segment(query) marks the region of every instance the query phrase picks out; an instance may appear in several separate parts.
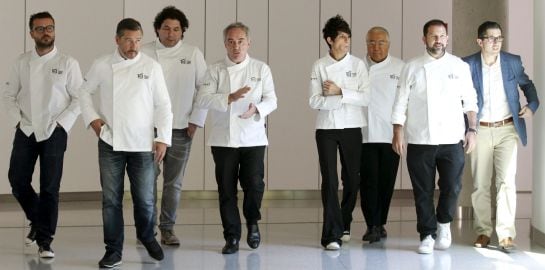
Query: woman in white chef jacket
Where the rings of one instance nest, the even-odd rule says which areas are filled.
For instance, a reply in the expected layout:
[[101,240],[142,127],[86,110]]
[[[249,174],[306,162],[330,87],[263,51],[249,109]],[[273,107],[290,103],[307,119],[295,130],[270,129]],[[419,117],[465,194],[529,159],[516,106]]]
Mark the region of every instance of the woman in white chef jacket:
[[[322,177],[321,193],[324,211],[323,216],[324,223],[322,232],[321,243],[326,250],[338,250],[342,243],[343,231],[350,231],[351,213],[356,201],[359,187],[359,173],[362,135],[361,128],[366,125],[362,112],[362,108],[368,101],[369,85],[367,71],[363,61],[349,54],[351,31],[349,25],[339,14],[338,15],[329,19],[323,29],[324,38],[330,48],[329,54],[314,63],[311,75],[309,104],[311,108],[318,110],[316,125],[316,140]],[[339,151],[344,173],[342,179],[345,197],[339,206],[338,198],[337,151]]]

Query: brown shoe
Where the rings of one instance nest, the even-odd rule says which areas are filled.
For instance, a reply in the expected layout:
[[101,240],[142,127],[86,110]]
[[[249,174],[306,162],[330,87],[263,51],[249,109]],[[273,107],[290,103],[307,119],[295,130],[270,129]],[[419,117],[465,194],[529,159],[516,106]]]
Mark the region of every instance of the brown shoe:
[[486,248],[490,242],[490,238],[488,236],[484,235],[480,234],[474,243],[474,246],[478,248]]
[[500,239],[499,245],[501,249],[506,250],[512,250],[515,246],[512,238],[510,237],[508,237],[501,240]]

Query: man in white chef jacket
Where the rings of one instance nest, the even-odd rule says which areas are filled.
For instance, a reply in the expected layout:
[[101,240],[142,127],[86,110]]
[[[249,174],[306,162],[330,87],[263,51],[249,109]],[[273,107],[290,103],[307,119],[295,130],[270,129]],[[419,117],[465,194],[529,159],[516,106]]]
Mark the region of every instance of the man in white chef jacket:
[[[172,105],[173,115],[172,145],[167,150],[163,163],[163,186],[162,191],[159,229],[161,233],[161,243],[167,245],[179,245],[180,242],[173,229],[176,219],[176,213],[179,203],[183,180],[191,149],[192,140],[198,127],[204,127],[207,111],[193,106],[196,95],[196,89],[201,82],[207,67],[202,52],[196,47],[183,42],[184,34],[188,28],[189,22],[185,14],[174,6],[167,6],[155,16],[154,27],[157,39],[143,46],[141,51],[160,63],[163,70]],[[159,165],[156,172],[158,177],[160,172]],[[154,218],[156,218],[157,212],[155,207]]]
[[[39,248],[39,256],[43,258],[53,258],[55,254],[51,248],[51,243],[57,227],[59,190],[63,167],[63,159],[67,144],[67,135],[80,113],[77,91],[83,80],[78,62],[73,58],[60,52],[54,44],[55,38],[55,20],[47,11],[31,15],[29,22],[30,34],[35,43],[35,48],[19,56],[12,68],[8,79],[4,85],[3,98],[8,113],[9,125],[16,129],[11,156],[8,176],[14,196],[22,207],[27,219],[31,222],[31,229],[25,240],[27,245],[36,241]],[[40,162],[40,191],[38,195],[31,185],[35,164],[39,156]]]
[[402,60],[389,54],[390,38],[388,31],[384,27],[376,26],[368,30],[366,36],[367,56],[365,60],[369,74],[370,86],[370,99],[368,107],[363,109],[368,124],[362,128],[362,145],[360,181],[361,208],[367,225],[367,230],[362,238],[363,241],[376,242],[388,235],[385,228],[398,169],[400,156],[393,151],[391,142],[393,136],[391,120],[393,106],[400,74],[404,64]]
[[223,30],[224,42],[227,53],[226,58],[210,66],[205,76],[203,83],[198,92],[197,102],[200,107],[209,109],[210,119],[210,136],[208,140],[216,166],[215,171],[219,194],[220,212],[223,228],[223,233],[226,243],[222,250],[222,254],[229,254],[238,252],[241,233],[241,222],[237,202],[237,183],[239,179],[244,193],[243,212],[248,230],[247,239],[248,245],[254,249],[258,247],[261,241],[258,222],[261,218],[260,210],[264,189],[264,157],[265,149],[268,144],[266,133],[265,117],[277,108],[277,103],[271,71],[267,64],[250,57],[247,53],[250,43],[249,28],[243,24],[238,22],[229,25]]
[[[444,21],[434,19],[427,22],[423,28],[423,42],[427,48],[425,54],[410,60],[403,69],[400,77],[399,88],[393,108],[392,119],[394,136],[392,142],[393,150],[400,155],[404,152],[404,136],[408,142],[407,151],[407,166],[412,184],[417,216],[417,228],[421,242],[417,253],[426,254],[433,253],[434,248],[442,250],[449,248],[451,244],[450,223],[453,219],[461,186],[461,178],[464,165],[464,147],[467,154],[474,149],[476,141],[476,125],[477,99],[468,65],[459,58],[445,51],[448,42],[447,25]],[[434,209],[434,196],[436,171],[440,174],[438,183],[440,194],[436,209]],[[467,133],[464,120],[464,113],[468,119]]]
[[[154,60],[148,56],[139,52],[139,48],[143,33],[139,22],[128,17],[117,24],[116,37],[117,48],[113,54],[106,55],[95,60],[80,90],[81,109],[85,125],[93,129],[99,139],[98,145],[100,176],[102,191],[104,242],[106,246],[106,253],[99,263],[100,267],[114,267],[121,264],[124,234],[123,207],[124,181],[125,167],[129,178],[134,210],[134,215],[137,237],[146,248],[150,256],[157,260],[162,260],[164,256],[161,248],[154,236],[154,183],[155,175],[154,162],[161,162],[171,141],[172,123],[171,105],[161,66]],[[97,105],[93,105],[94,94],[99,94]],[[154,137],[154,127],[157,133]]]
[[[352,220],[352,212],[355,206],[360,181],[359,177],[362,134],[361,128],[367,124],[362,112],[362,107],[368,105],[369,83],[367,70],[363,61],[349,54],[350,47],[351,33],[350,25],[338,14],[328,20],[323,29],[323,37],[329,47],[329,53],[315,62],[311,70],[309,106],[317,111],[316,128],[315,136],[322,178],[321,192],[323,208],[323,226],[321,240],[321,245],[327,250],[338,250],[342,244],[342,240],[347,242],[350,238],[350,224]],[[338,194],[337,153],[339,153],[342,167],[343,200],[339,206]]]

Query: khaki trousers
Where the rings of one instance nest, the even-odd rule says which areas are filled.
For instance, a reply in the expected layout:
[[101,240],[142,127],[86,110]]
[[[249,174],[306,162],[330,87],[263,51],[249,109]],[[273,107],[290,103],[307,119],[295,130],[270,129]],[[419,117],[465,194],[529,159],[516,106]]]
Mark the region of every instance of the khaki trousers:
[[497,192],[496,203],[497,208],[496,213],[496,231],[499,240],[509,237],[515,238],[516,234],[515,230],[516,196],[515,178],[516,174],[517,158],[517,151],[519,139],[513,124],[509,124],[501,127],[480,127],[477,137],[477,145],[470,155],[470,160],[471,172],[473,179],[473,185],[472,202],[474,213],[474,228],[478,236],[482,234],[490,237],[493,231],[491,216],[491,193],[490,189],[492,181],[493,172],[495,172],[495,183]]

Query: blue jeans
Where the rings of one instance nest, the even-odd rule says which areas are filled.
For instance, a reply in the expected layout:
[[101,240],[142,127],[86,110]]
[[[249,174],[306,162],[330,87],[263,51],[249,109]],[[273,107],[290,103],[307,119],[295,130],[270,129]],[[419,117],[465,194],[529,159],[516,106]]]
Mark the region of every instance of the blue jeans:
[[[13,194],[23,209],[27,218],[37,230],[36,240],[39,245],[46,244],[50,244],[56,231],[58,215],[58,209],[59,191],[63,168],[63,159],[67,144],[67,134],[62,127],[57,127],[48,139],[40,142],[36,141],[34,134],[28,137],[18,128],[15,134],[10,161],[10,165],[8,175]],[[31,185],[32,177],[38,156],[40,159],[40,191],[39,196],[35,191]]]
[[[428,145],[408,144],[407,149],[407,166],[413,188],[417,217],[417,231],[419,232],[421,242],[428,234],[436,238],[437,223],[448,223],[452,221],[456,211],[457,201],[461,188],[461,179],[465,162],[464,153],[462,142],[455,144]],[[437,182],[440,192],[437,204],[434,203],[434,195],[436,179],[436,171],[439,175]]]
[[[187,128],[184,129],[176,129],[172,130],[172,145],[167,149],[165,157],[163,161],[163,188],[161,202],[161,208],[159,229],[171,231],[176,221],[176,216],[177,208],[179,204],[183,180],[190,153],[192,142],[192,138],[187,135]],[[161,172],[159,165],[158,164],[156,167],[156,178]],[[154,209],[154,220],[156,220],[157,212],[156,206]],[[155,184],[155,202],[157,199],[157,187]]]
[[123,206],[124,182],[125,168],[129,178],[134,211],[134,216],[137,238],[144,243],[154,240],[154,230],[155,220],[153,219],[154,199],[153,191],[154,183],[154,158],[152,152],[134,152],[114,151],[112,147],[100,139],[98,143],[100,177],[102,189],[102,211],[103,219],[104,241],[107,251],[115,252],[121,255],[123,246],[124,234]]

